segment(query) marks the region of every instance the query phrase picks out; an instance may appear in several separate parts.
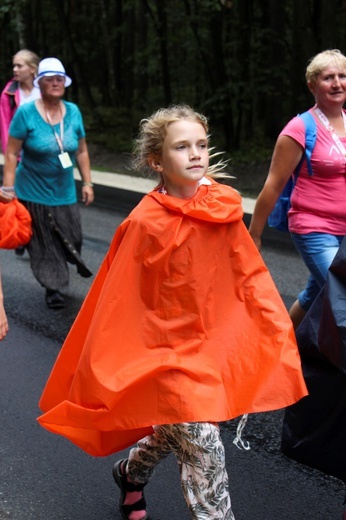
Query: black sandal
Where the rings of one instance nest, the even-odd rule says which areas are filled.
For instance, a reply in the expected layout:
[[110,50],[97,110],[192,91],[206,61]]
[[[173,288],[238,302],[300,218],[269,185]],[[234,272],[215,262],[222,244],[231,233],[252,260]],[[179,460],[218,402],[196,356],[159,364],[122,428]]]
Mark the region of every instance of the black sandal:
[[[125,468],[128,462],[128,459],[123,459],[117,462],[116,462],[113,468],[113,477],[121,492],[119,507],[120,512],[124,520],[129,520],[129,516],[133,511],[137,511],[146,510],[146,502],[143,494],[141,499],[133,504],[129,505],[124,505],[125,498],[127,492],[142,492],[146,484],[134,484],[127,481],[125,473]],[[146,514],[141,520],[146,520],[150,517]],[[122,465],[124,469],[122,474]]]
[[45,297],[48,308],[53,309],[60,309],[65,308],[66,304],[65,305],[65,300],[62,294],[58,291],[54,290],[46,289],[46,293]]

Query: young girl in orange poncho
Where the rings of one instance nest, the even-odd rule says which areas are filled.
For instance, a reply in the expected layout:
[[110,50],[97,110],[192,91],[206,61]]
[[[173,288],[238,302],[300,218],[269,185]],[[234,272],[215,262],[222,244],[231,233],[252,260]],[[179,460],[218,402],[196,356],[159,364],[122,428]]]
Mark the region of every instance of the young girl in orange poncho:
[[184,496],[193,519],[233,519],[223,447],[218,424],[246,413],[273,410],[289,405],[307,395],[292,325],[278,292],[242,220],[241,197],[233,188],[218,183],[212,178],[222,165],[209,166],[207,119],[186,106],[174,106],[159,111],[141,122],[135,153],[136,166],[160,174],[159,186],[145,197],[117,229],[108,253],[59,355],[42,396],[40,406],[45,413],[39,419],[40,424],[52,432],[63,435],[91,455],[104,456],[117,452],[138,442],[131,450],[128,459],[116,462],[112,473],[121,491],[120,512],[125,520],[142,520],[148,518],[143,490],[158,463],[172,451],[179,465]]

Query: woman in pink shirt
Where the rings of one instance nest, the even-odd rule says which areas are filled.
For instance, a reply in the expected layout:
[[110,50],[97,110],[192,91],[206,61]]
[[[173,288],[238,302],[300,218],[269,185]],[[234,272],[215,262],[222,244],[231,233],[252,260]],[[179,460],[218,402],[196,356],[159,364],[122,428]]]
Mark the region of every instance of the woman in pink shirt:
[[[346,99],[346,57],[338,50],[326,50],[316,55],[310,62],[306,70],[306,78],[308,87],[315,99],[315,106],[309,110],[316,122],[317,132],[316,142],[311,156],[312,176],[308,172],[306,161],[303,161],[291,198],[291,206],[288,216],[290,233],[295,244],[310,272],[308,283],[290,309],[290,315],[295,327],[299,325],[324,284],[328,269],[346,232],[346,112],[342,109]],[[286,183],[303,157],[305,146],[305,127],[301,117],[295,117],[288,123],[279,136],[274,150],[268,175],[263,188],[258,197],[250,224],[249,231],[259,250],[261,249],[261,236],[268,218]]]
[[10,124],[15,112],[19,105],[35,100],[41,97],[40,93],[40,89],[34,87],[33,81],[37,74],[39,58],[36,54],[31,51],[26,49],[22,49],[13,56],[13,79],[10,80],[2,91],[0,99],[0,134],[2,151],[5,153],[8,139],[8,132]]

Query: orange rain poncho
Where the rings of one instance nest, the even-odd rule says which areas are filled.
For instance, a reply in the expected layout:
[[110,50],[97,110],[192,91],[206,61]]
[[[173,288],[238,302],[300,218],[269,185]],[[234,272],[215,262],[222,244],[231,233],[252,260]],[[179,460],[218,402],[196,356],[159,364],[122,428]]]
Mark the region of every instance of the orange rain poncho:
[[274,410],[294,403],[306,394],[295,338],[290,319],[269,273],[242,221],[241,197],[231,188],[214,182],[210,185],[202,185],[193,199],[185,200],[154,192],[146,196],[118,228],[106,257],[57,359],[40,401],[40,407],[46,413],[38,419],[42,426],[69,439],[91,455],[102,456],[124,449],[152,431],[151,426],[157,424],[204,421],[225,421],[245,413]]
[[14,199],[9,203],[0,202],[0,249],[14,249],[20,246],[26,245],[30,241],[32,234],[31,217],[26,207],[17,200],[19,199]]

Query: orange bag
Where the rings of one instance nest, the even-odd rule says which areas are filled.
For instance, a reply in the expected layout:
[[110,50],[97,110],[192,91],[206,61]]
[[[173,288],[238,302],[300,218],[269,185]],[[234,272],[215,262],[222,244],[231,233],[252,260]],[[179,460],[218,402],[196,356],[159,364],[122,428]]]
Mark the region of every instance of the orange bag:
[[19,203],[18,199],[13,199],[11,202],[7,203],[0,202],[0,248],[5,249],[14,249],[20,246],[26,245],[30,241],[32,234],[31,218],[30,214],[23,204]]

